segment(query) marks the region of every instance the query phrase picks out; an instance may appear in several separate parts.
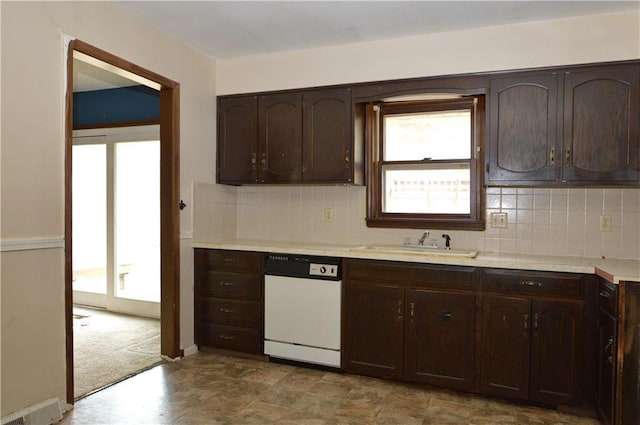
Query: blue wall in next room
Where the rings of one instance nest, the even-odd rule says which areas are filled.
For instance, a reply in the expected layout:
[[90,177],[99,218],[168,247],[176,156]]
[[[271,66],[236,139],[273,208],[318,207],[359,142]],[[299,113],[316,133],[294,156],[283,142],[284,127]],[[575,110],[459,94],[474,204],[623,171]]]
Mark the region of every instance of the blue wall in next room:
[[79,92],[73,93],[73,122],[74,128],[95,127],[111,125],[135,121],[145,121],[160,120],[160,92],[145,86],[132,86],[129,87]]

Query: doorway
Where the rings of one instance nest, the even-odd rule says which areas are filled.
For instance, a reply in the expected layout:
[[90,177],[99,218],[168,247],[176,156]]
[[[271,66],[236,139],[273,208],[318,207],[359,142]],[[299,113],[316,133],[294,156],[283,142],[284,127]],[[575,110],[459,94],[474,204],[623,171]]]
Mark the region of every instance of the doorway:
[[145,317],[160,318],[160,146],[158,125],[74,130],[72,154],[73,228],[73,304],[103,308],[107,310]]
[[73,69],[74,57],[81,56],[94,65],[158,89],[160,93],[159,146],[160,164],[160,326],[161,330],[160,353],[170,359],[182,356],[179,345],[179,187],[179,84],[173,81],[79,40],[74,40],[69,43],[67,54],[67,75],[65,133],[65,309],[67,376],[67,403],[74,404],[73,339],[73,227],[72,213],[73,187]]

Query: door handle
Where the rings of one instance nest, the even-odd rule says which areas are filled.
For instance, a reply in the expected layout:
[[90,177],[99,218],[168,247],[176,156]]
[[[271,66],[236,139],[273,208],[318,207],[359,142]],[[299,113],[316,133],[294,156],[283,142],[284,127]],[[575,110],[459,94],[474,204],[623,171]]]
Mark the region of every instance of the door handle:
[[403,318],[402,310],[403,306],[403,302],[402,300],[398,300],[397,305],[397,318],[398,320],[402,320]]
[[412,302],[410,304],[410,317],[413,319],[415,315],[415,304],[416,303]]

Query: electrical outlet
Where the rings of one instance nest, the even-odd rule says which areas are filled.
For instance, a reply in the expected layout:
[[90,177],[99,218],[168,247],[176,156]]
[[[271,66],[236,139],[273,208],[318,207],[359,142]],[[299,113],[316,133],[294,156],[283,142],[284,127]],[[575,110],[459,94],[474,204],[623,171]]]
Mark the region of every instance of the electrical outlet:
[[610,215],[601,215],[600,218],[600,231],[603,232],[611,232],[612,224]]
[[507,228],[508,221],[507,214],[508,213],[491,213],[491,227],[496,228]]
[[324,221],[327,222],[333,222],[334,220],[335,213],[335,209],[331,207],[327,207],[324,211]]

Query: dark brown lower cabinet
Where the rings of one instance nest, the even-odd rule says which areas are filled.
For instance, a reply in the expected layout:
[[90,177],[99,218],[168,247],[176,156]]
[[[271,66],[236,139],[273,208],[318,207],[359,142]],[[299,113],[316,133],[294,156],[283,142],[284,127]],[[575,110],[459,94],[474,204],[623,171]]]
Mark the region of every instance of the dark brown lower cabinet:
[[470,268],[353,260],[348,260],[344,263],[343,332],[343,367],[347,372],[425,383],[472,392],[474,385],[475,293],[471,291],[476,269]]
[[619,358],[623,364],[618,365],[619,381],[617,385],[616,402],[616,412],[615,416],[616,424],[627,425],[640,425],[640,282],[629,282],[621,282],[621,301],[620,308],[624,310],[623,314],[624,320],[619,325],[618,342]]
[[485,393],[558,405],[579,405],[582,401],[582,392],[581,381],[582,374],[583,302],[575,300],[534,299],[493,295],[485,295],[482,304],[481,390]]
[[403,368],[404,289],[397,286],[351,281],[345,285],[343,307],[346,314],[343,326],[343,368],[350,372],[379,377],[394,378],[402,378]]
[[254,354],[263,354],[263,283],[262,272],[263,254],[256,252],[252,252],[206,249],[195,249],[194,256],[194,337],[197,345],[219,348]]
[[529,399],[537,402],[560,405],[578,405],[582,404],[583,342],[584,325],[583,320],[583,302],[575,300],[553,300],[537,299],[532,301],[532,339],[530,389]]
[[482,307],[481,379],[481,391],[485,393],[508,397],[527,399],[529,394],[530,342],[529,323],[530,303],[527,299],[489,295],[483,298]]
[[615,374],[616,366],[615,350],[616,352],[616,331],[617,321],[606,311],[600,308],[599,320],[598,361],[597,407],[601,418],[606,425],[614,425]]
[[474,387],[474,373],[473,356],[475,296],[471,293],[449,293],[429,290],[409,289],[405,294],[408,311],[405,347],[405,378],[412,381],[422,382],[459,390],[472,391]]

